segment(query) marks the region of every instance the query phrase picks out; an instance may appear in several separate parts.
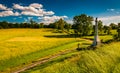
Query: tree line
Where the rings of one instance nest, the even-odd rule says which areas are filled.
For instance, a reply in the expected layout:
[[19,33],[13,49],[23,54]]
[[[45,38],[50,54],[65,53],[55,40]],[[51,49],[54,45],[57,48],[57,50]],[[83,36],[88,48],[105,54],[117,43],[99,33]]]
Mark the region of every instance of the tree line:
[[[67,32],[70,32],[71,29],[73,29],[75,34],[82,36],[93,35],[94,35],[95,28],[95,24],[94,26],[93,23],[94,20],[92,16],[89,16],[85,14],[81,14],[81,15],[74,16],[73,19],[73,24],[70,24],[65,21],[66,20],[60,19],[59,20],[54,22],[55,23],[51,23],[47,25],[46,25],[43,23],[38,23],[32,20],[32,19],[27,23],[28,22],[22,23],[9,23],[5,21],[1,22],[0,23],[0,29],[15,28],[51,28],[64,31],[65,30],[67,30]],[[109,26],[105,25],[102,24],[104,23],[100,20],[98,20],[98,30],[100,35],[104,35],[105,34],[109,35],[111,34],[111,30],[117,30],[119,33],[119,30],[118,30],[120,27],[120,23],[116,24],[115,23],[111,23]]]

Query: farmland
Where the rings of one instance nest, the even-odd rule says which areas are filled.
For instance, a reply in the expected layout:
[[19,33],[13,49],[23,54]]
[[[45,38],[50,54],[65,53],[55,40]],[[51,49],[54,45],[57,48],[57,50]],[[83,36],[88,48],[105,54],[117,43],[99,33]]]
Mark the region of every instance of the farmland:
[[52,0],[54,1],[48,0],[10,0],[12,1],[5,0],[1,0],[0,3],[0,73],[120,73],[120,4],[119,6],[120,0],[96,0],[98,1],[92,0],[94,1],[88,0]]
[[[49,70],[50,72],[46,72],[48,73],[60,73],[73,72],[75,73],[84,72],[88,70],[89,72],[89,68],[92,67],[90,70],[91,73],[93,71],[102,72],[106,73],[108,69],[107,70],[107,66],[105,63],[109,61],[113,64],[111,67],[115,65],[114,64],[119,63],[117,62],[116,61],[119,56],[119,52],[118,48],[120,48],[119,43],[112,43],[108,45],[103,45],[96,50],[91,50],[79,51],[75,50],[77,47],[77,44],[80,43],[80,47],[86,47],[91,45],[92,43],[91,39],[93,39],[93,36],[77,37],[71,37],[66,33],[61,33],[54,29],[47,29],[43,28],[45,29],[1,29],[0,32],[0,55],[0,72],[7,73],[14,71],[17,69],[21,68],[40,59],[45,57],[49,57],[56,54],[60,52],[63,52],[67,50],[74,50],[73,52],[63,55],[48,62],[42,65],[38,65],[38,66],[32,69],[26,71],[24,72],[39,73],[44,73]],[[104,36],[100,36],[100,39],[103,39],[103,41],[109,40],[113,38],[113,36],[111,35],[106,35]],[[113,34],[116,32],[114,31],[111,33]],[[94,65],[96,68],[95,70],[93,67]],[[113,48],[111,50],[111,47],[115,47]],[[88,68],[84,67],[87,66]],[[104,60],[104,61],[102,60],[103,58]],[[115,61],[115,62],[113,61],[114,59]]]
[[5,71],[10,72],[12,70],[14,70],[14,67],[22,67],[22,65],[24,65],[36,60],[40,58],[44,57],[57,53],[57,52],[66,50],[75,49],[77,46],[78,42],[82,42],[86,45],[82,45],[84,48],[84,46],[88,46],[92,42],[87,40],[76,38],[77,39],[73,38],[62,38],[64,37],[60,38],[61,37],[57,38],[53,37],[54,38],[50,37],[44,37],[46,36],[50,36],[55,35],[59,36],[60,35],[66,35],[66,33],[59,33],[53,32],[56,30],[50,29],[1,29],[0,32],[0,50],[1,48],[0,53],[0,71],[3,72]]
[[103,46],[96,49],[98,50],[91,50],[79,51],[78,53],[78,51],[71,53],[65,55],[56,59],[54,59],[54,60],[43,65],[41,65],[25,72],[23,73],[71,73],[69,72],[76,73],[89,73],[87,72],[92,73],[119,73],[120,71],[120,45],[119,47],[120,42],[116,43],[112,43],[108,45],[109,44],[105,45],[101,45]]

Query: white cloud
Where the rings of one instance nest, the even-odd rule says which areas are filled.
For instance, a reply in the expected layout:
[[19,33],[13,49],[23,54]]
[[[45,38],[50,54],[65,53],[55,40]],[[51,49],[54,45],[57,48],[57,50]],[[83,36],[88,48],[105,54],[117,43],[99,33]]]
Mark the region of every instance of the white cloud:
[[48,16],[44,16],[46,17],[43,17],[43,22],[47,24],[55,22],[55,21],[60,19],[60,18],[64,19],[65,18],[69,18],[66,16],[50,16],[52,17]]
[[17,12],[14,13],[14,12],[10,10],[8,11],[4,11],[0,12],[0,17],[11,16],[19,16],[21,14]]
[[22,11],[21,14],[25,15],[36,16],[40,16],[49,15],[53,15],[55,13],[52,11],[43,11],[45,10],[41,8],[44,7],[42,5],[37,3],[33,3],[33,4],[28,5],[30,6],[22,6],[18,4],[14,4],[13,7],[15,9],[21,10]]
[[20,13],[24,15],[35,16],[44,16],[41,14],[37,14],[33,12],[23,11]]
[[44,6],[42,4],[34,3],[29,5],[32,7],[37,8],[42,8]]
[[102,20],[105,25],[109,25],[111,23],[116,23],[116,24],[120,22],[120,16],[107,16],[105,17],[100,17],[99,20]]
[[32,12],[37,13],[39,11],[33,7],[29,6],[28,7],[26,6],[22,6],[18,4],[13,4],[13,7],[14,9],[18,9],[24,11]]
[[22,15],[18,12],[15,12],[13,16],[17,16]]
[[0,4],[0,10],[13,10],[9,8],[8,8],[2,4]]
[[73,24],[73,20],[66,20],[67,23]]
[[50,16],[52,17],[48,16],[46,16],[42,18],[44,19],[42,20],[52,20],[50,21],[59,20],[61,17],[63,19],[68,17],[66,16]]
[[[7,6],[5,6],[1,4],[0,5],[0,10],[4,10],[1,12],[0,13],[0,17],[11,16],[19,16],[21,17],[17,17],[19,18],[23,18],[21,16],[19,15],[25,15],[30,16],[26,19],[25,17],[24,20],[24,21],[28,21],[31,17],[32,16],[38,16],[38,19],[43,20],[43,22],[49,24],[47,23],[51,23],[55,22],[55,21],[60,19],[60,18],[64,19],[65,18],[69,18],[66,16],[57,16],[53,15],[56,14],[52,11],[46,11],[46,9],[43,9],[43,5],[42,4],[34,3],[33,3],[27,6],[23,6],[19,4],[13,4],[12,8],[11,9],[6,7]],[[17,9],[19,12],[16,12]]]
[[46,15],[53,15],[55,13],[53,11],[49,11],[45,12],[44,10],[43,14]]
[[4,11],[0,12],[0,17],[11,16],[18,16],[20,14],[17,12],[13,13],[15,12],[8,10],[10,11]]

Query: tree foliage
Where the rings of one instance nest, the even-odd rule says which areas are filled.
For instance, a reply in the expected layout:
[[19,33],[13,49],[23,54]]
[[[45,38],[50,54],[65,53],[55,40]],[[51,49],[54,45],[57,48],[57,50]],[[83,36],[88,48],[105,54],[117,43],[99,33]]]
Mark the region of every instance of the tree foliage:
[[89,35],[90,32],[92,28],[92,25],[93,17],[85,15],[87,14],[82,14],[77,16],[76,15],[73,19],[74,23],[73,25],[75,30],[75,33],[80,33],[82,36]]
[[117,29],[117,25],[115,23],[111,23],[109,26],[112,28],[110,29]]
[[98,23],[98,29],[100,33],[101,34],[102,34],[103,28],[103,24],[101,20],[99,20]]

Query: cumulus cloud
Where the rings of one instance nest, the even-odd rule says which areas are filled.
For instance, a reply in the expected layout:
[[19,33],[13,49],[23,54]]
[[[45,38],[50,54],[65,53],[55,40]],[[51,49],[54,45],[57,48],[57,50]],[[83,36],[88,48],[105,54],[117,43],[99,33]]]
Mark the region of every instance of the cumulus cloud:
[[42,4],[34,3],[29,5],[32,7],[37,8],[42,8],[44,6]]
[[69,20],[71,19],[65,21],[68,23],[73,24],[73,20]]
[[17,12],[13,13],[15,12],[8,10],[10,11],[4,11],[0,12],[0,17],[11,16],[18,16],[20,14]]
[[43,11],[43,14],[46,15],[53,15],[55,13],[52,11],[46,11],[48,12]]
[[52,11],[43,11],[45,10],[41,8],[44,7],[42,5],[37,3],[32,3],[34,4],[30,4],[29,6],[22,6],[18,4],[14,4],[13,7],[15,9],[21,10],[22,12],[20,13],[24,15],[37,16],[49,15],[53,15],[55,13]]
[[60,19],[60,18],[64,19],[65,18],[69,18],[66,16],[50,16],[52,17],[48,16],[44,16],[46,17],[43,17],[43,22],[47,24],[55,22],[55,21]]
[[14,9],[18,9],[24,11],[32,12],[37,13],[39,11],[33,7],[29,6],[30,7],[25,6],[25,7],[18,4],[14,4],[13,7]]
[[65,18],[69,18],[66,16],[50,16],[52,17],[48,16],[43,17],[44,20],[59,20],[60,18],[64,19]]
[[15,12],[13,15],[13,16],[17,16],[21,15],[19,12]]
[[[0,17],[11,16],[21,16],[17,18],[22,18],[21,15],[25,15],[28,16],[28,19],[24,18],[24,21],[27,21],[31,18],[33,18],[33,16],[37,16],[39,20],[40,20],[45,23],[53,23],[55,21],[60,19],[60,18],[64,19],[65,18],[69,18],[66,16],[57,16],[53,14],[56,14],[52,11],[48,11],[45,9],[43,9],[43,5],[41,4],[35,3],[33,3],[27,6],[25,6],[18,4],[13,4],[12,8],[8,8],[5,6],[1,4],[0,5],[0,10],[2,10],[0,13]],[[15,12],[18,10],[20,12]]]
[[8,8],[2,4],[0,4],[0,10],[13,10],[10,8]]
[[116,23],[116,24],[120,22],[120,16],[107,16],[105,17],[100,17],[99,20],[102,20],[105,25],[109,25],[111,23]]

